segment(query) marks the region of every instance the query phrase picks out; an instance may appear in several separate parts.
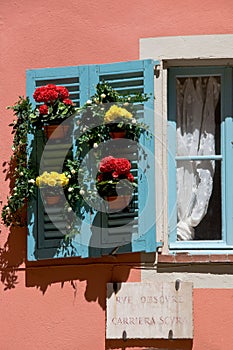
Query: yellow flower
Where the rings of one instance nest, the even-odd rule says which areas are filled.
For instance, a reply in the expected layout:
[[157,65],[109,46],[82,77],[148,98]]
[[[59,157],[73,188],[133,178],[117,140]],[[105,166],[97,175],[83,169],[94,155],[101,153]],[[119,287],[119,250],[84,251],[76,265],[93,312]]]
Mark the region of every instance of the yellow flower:
[[60,174],[56,172],[52,171],[49,175],[50,178],[53,179],[57,180],[59,178]]
[[39,188],[41,183],[41,178],[39,177],[37,177],[36,180],[36,184]]
[[38,187],[49,186],[53,187],[57,186],[61,186],[62,187],[67,185],[69,181],[69,180],[64,173],[60,174],[56,172],[52,172],[48,173],[46,170],[42,175],[37,177],[36,180],[36,184]]
[[61,174],[60,177],[61,184],[62,186],[66,186],[68,184],[69,180],[66,176],[65,174]]
[[121,118],[124,119],[130,119],[132,118],[132,114],[124,108],[120,107],[116,106],[118,105],[114,105],[110,107],[110,108],[106,113],[104,117],[104,122],[106,123],[110,123],[117,119]]
[[55,179],[51,178],[52,179],[49,179],[47,183],[49,187],[50,186],[53,187],[57,185],[57,181]]
[[69,181],[69,179],[67,178],[62,181],[62,186],[64,186],[68,185]]

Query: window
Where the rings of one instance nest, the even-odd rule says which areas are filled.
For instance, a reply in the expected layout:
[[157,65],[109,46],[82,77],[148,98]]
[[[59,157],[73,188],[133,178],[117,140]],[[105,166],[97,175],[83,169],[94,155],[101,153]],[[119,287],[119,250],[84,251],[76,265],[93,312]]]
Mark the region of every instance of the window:
[[220,249],[232,244],[232,215],[230,210],[232,203],[231,185],[229,181],[230,175],[229,161],[232,151],[232,118],[233,112],[230,108],[232,97],[228,94],[232,89],[232,67],[191,67],[187,68],[170,68],[168,74],[168,81],[169,89],[168,104],[169,149],[173,149],[169,159],[168,183],[169,191],[170,239],[173,243],[180,240],[179,246],[198,248],[208,246]]
[[[233,247],[232,217],[233,205],[232,187],[231,183],[233,123],[232,98],[233,34],[226,35],[211,35],[164,37],[141,39],[140,48],[140,58],[145,59],[149,57],[160,60],[160,65],[156,71],[155,86],[155,132],[156,142],[155,147],[156,159],[163,176],[156,176],[156,214],[157,240],[163,240],[163,253],[187,252],[191,254],[219,254],[231,252]],[[184,120],[187,110],[187,98],[185,94],[186,105],[183,110],[182,103],[187,85],[196,90],[197,83],[204,87],[202,92],[205,97],[205,92],[208,82],[213,80],[217,87],[218,97],[210,122],[205,127],[203,118],[201,126],[197,127],[198,121],[195,117],[193,123],[186,124]],[[189,141],[195,139],[195,129],[199,134],[197,147],[191,151],[187,146],[187,138],[190,137]],[[194,219],[185,224],[181,219],[190,218],[190,214],[195,214]],[[184,191],[184,184],[188,182],[191,178],[193,184]],[[208,151],[204,145],[207,138],[210,143]],[[198,108],[198,102],[191,104],[192,108]],[[197,191],[197,184],[202,185]],[[204,187],[205,180],[206,184],[205,190],[201,191]],[[196,195],[199,189],[201,196]],[[189,215],[182,215],[182,211]],[[197,205],[199,200],[202,205]],[[204,132],[203,137],[199,136]]]
[[[52,208],[51,212],[46,211],[38,193],[37,198],[28,205],[28,260],[33,260],[74,256],[87,257],[100,256],[104,254],[144,251],[148,252],[155,251],[157,245],[155,227],[155,196],[154,183],[155,175],[154,156],[150,157],[150,164],[145,175],[143,171],[145,167],[143,158],[137,165],[138,183],[139,183],[137,197],[134,202],[138,202],[131,219],[134,231],[130,232],[126,224],[129,220],[124,213],[114,216],[108,215],[106,225],[106,217],[95,212],[92,216],[85,217],[81,233],[66,240],[62,231],[64,223],[58,208]],[[140,92],[150,94],[150,100],[144,104],[143,120],[149,126],[150,130],[154,130],[154,79],[153,75],[155,62],[151,60],[124,62],[112,64],[70,67],[39,69],[27,71],[27,94],[33,103],[32,95],[36,87],[51,83],[66,86],[70,92],[70,96],[77,106],[82,106],[95,92],[95,86],[99,81],[104,80],[110,83],[113,88],[122,93],[127,92]],[[42,132],[37,132],[36,137],[28,134],[28,156],[39,166],[45,145]],[[59,143],[51,145],[46,159],[52,171],[56,168],[58,153],[64,153],[65,148],[68,152],[76,147],[74,134],[68,144]],[[154,139],[143,138],[140,142],[150,155],[154,155]],[[98,238],[92,227],[94,220],[98,221]],[[56,217],[56,223],[55,227],[51,221],[51,217]]]

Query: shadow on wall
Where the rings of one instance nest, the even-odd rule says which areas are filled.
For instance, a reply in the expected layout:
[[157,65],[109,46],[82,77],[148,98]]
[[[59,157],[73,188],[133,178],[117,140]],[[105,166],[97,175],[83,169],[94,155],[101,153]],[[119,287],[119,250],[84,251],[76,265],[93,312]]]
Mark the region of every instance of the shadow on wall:
[[[0,247],[0,265],[1,281],[4,285],[4,290],[10,290],[18,286],[18,271],[24,271],[26,275],[26,287],[36,287],[44,294],[52,284],[60,283],[62,288],[65,283],[69,282],[74,289],[75,294],[78,288],[78,281],[86,281],[86,286],[85,297],[88,302],[94,301],[99,303],[102,308],[105,309],[106,299],[106,284],[110,282],[125,282],[129,279],[130,272],[135,266],[139,264],[140,258],[140,254],[134,254],[125,256],[112,256],[93,259],[69,258],[56,260],[46,260],[29,264],[26,261],[26,267],[21,267],[26,259],[26,232],[21,228],[12,228],[9,234],[8,238],[3,247]],[[139,270],[136,270],[134,277],[139,281]]]
[[[9,220],[13,219],[18,226],[11,226],[9,232],[8,236],[2,247],[0,244],[0,273],[1,281],[4,285],[4,290],[9,290],[15,288],[18,283],[17,271],[24,269],[25,268],[19,267],[25,262],[26,252],[26,227],[27,217],[26,204],[18,211],[18,215],[9,216]],[[2,164],[2,171],[5,176],[5,182],[3,186],[9,187],[11,196],[13,190],[16,177],[15,173],[15,169],[16,165],[14,156],[13,158],[12,156],[9,162],[4,161]],[[1,206],[4,204],[0,201],[1,205],[0,212],[1,217],[3,207]]]
[[4,290],[9,290],[16,287],[18,280],[17,272],[22,264],[25,260],[26,248],[25,250],[26,244],[26,236],[21,228],[12,228],[9,234],[8,238],[3,247],[0,247],[0,265],[1,281],[4,285]]
[[[90,259],[72,258],[64,259],[60,262],[49,261],[43,262],[30,264],[26,269],[26,287],[38,287],[44,294],[50,285],[57,283],[61,283],[62,288],[65,282],[69,282],[74,289],[74,293],[76,293],[78,288],[77,281],[86,281],[85,299],[89,302],[98,302],[104,311],[106,307],[106,284],[110,282],[125,282],[128,280],[131,270],[134,266],[136,262],[130,262],[130,258],[127,258],[127,264],[122,256],[118,258],[113,256],[114,257],[109,257],[94,259]],[[141,257],[137,254],[137,260]]]

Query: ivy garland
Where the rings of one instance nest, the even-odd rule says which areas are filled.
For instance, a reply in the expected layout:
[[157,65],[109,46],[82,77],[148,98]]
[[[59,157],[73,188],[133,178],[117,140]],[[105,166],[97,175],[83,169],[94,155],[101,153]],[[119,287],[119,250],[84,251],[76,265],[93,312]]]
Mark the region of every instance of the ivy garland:
[[[111,87],[108,83],[103,81],[97,84],[95,94],[87,101],[83,107],[77,108],[72,107],[76,115],[76,130],[79,135],[77,139],[77,153],[75,157],[65,159],[63,167],[63,171],[69,179],[69,183],[64,190],[67,200],[66,211],[65,215],[69,223],[67,227],[67,233],[78,232],[75,228],[71,213],[75,212],[79,217],[82,220],[87,212],[92,213],[93,210],[83,198],[87,196],[94,200],[96,191],[95,184],[87,181],[89,175],[91,180],[91,168],[89,174],[82,174],[82,170],[80,166],[87,152],[93,148],[97,148],[99,143],[109,140],[110,124],[104,124],[104,115],[113,103],[126,109],[131,113],[137,116],[137,105],[148,100],[149,96],[145,94],[125,95],[121,95]],[[7,226],[26,226],[26,221],[25,213],[27,203],[36,193],[36,176],[38,176],[38,169],[33,168],[31,161],[27,159],[27,137],[28,133],[36,134],[38,127],[35,127],[35,120],[31,117],[39,114],[32,107],[28,97],[24,98],[21,95],[15,105],[7,108],[14,110],[14,114],[17,118],[14,122],[10,124],[14,136],[12,149],[13,153],[9,163],[5,162],[7,178],[10,178],[10,195],[7,199],[7,203],[2,210],[2,217],[3,223]],[[126,137],[133,140],[138,140],[142,133],[150,134],[146,125],[137,121],[135,124],[131,123],[118,122],[117,127],[126,129]],[[79,180],[84,178],[85,180],[81,188]]]
[[27,160],[27,134],[34,131],[29,120],[29,116],[32,110],[32,106],[28,97],[25,100],[21,95],[18,101],[14,106],[6,108],[14,110],[14,114],[18,118],[12,123],[8,125],[12,127],[13,141],[12,149],[13,153],[9,163],[5,162],[4,163],[5,168],[8,164],[8,170],[4,169],[7,174],[7,178],[9,178],[11,182],[11,190],[10,195],[8,198],[8,203],[2,208],[2,218],[5,226],[16,225],[24,226],[26,224],[25,211],[25,206],[28,198],[30,198],[34,195],[35,189],[35,170],[30,165]]

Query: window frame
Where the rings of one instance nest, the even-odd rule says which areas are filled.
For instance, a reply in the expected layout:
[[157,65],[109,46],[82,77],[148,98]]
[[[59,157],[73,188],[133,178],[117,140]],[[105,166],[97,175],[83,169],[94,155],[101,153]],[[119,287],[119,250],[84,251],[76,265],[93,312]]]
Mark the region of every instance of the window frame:
[[[231,148],[229,145],[231,141],[230,126],[232,119],[233,111],[230,111],[229,106],[232,105],[230,93],[232,90],[232,79],[228,78],[233,76],[232,71],[233,68],[227,67],[210,67],[182,67],[170,68],[168,74],[168,154],[168,226],[174,228],[169,230],[169,241],[170,249],[175,250],[192,250],[195,252],[196,249],[209,250],[214,250],[233,249],[232,217],[230,215],[230,211],[232,207],[232,202],[230,198],[230,170],[229,163]],[[222,225],[221,240],[176,241],[176,226],[177,220],[176,209],[176,167],[174,162],[176,150],[176,123],[175,119],[176,103],[176,98],[175,85],[176,77],[186,77],[190,76],[221,76],[221,126],[220,128],[222,164],[221,170],[222,212]]]

